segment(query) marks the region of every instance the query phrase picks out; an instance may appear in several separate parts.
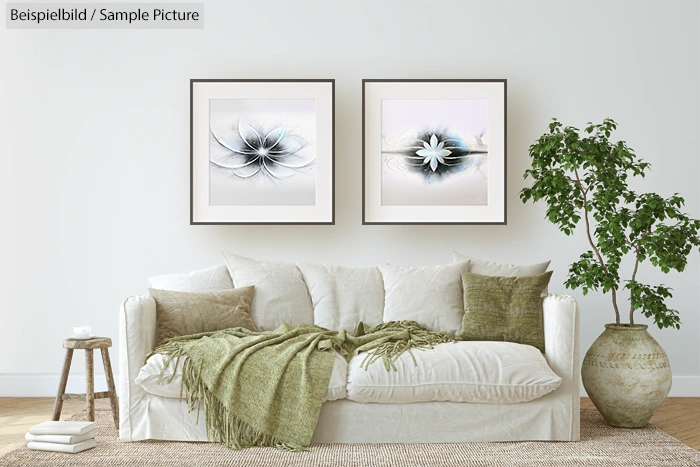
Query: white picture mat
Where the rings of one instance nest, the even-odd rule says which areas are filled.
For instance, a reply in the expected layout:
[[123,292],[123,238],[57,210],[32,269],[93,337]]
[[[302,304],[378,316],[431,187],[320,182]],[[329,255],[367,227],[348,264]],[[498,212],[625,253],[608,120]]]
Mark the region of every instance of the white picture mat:
[[[199,223],[331,223],[333,219],[333,85],[332,81],[316,82],[201,82],[193,82],[192,93],[192,148],[193,152],[192,165],[192,222]],[[315,206],[209,206],[209,99],[230,99],[230,98],[253,99],[316,99],[316,133],[318,149],[316,161],[317,178]]]
[[[505,167],[505,91],[505,82],[378,82],[366,81],[364,85],[364,140],[365,173],[364,194],[365,198],[364,215],[364,223],[501,223],[505,221],[504,177]],[[422,99],[486,98],[489,102],[489,149],[488,206],[381,206],[382,142],[381,107],[382,99]]]

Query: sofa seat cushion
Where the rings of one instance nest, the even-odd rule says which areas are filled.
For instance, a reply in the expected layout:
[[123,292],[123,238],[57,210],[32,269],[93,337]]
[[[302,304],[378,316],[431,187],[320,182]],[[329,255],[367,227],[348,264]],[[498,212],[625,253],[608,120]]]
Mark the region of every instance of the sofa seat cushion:
[[[172,359],[165,370],[159,385],[158,380],[167,357],[162,354],[155,354],[148,359],[146,363],[141,369],[135,380],[135,384],[140,384],[146,392],[159,396],[169,398],[180,398],[180,392],[182,380],[182,370],[186,357],[180,359],[176,368],[176,359]],[[323,402],[346,398],[347,372],[348,364],[345,358],[336,353],[328,389],[327,389]]]
[[381,360],[375,361],[366,371],[362,366],[365,354],[361,353],[349,362],[347,396],[349,400],[365,403],[406,403],[436,401],[443,401],[500,404],[525,402],[533,400],[555,390],[563,380],[551,370],[541,352],[532,346],[506,342],[469,341],[440,344],[433,349],[412,351],[418,365],[415,365],[410,353],[406,352],[399,356],[395,362],[398,371],[387,371]]

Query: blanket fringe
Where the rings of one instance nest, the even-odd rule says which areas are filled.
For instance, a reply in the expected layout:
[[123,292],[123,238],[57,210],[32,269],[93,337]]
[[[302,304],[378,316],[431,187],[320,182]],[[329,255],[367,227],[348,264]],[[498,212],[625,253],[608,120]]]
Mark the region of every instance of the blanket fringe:
[[432,332],[424,328],[414,321],[406,320],[404,321],[383,323],[373,327],[368,330],[370,332],[375,332],[387,329],[402,329],[408,332],[408,338],[406,339],[385,342],[372,349],[367,351],[360,367],[367,370],[370,365],[380,358],[381,358],[387,371],[399,371],[394,363],[405,351],[410,354],[414,364],[417,366],[417,361],[412,349],[422,350],[433,349],[436,344],[455,342],[455,338],[449,333],[445,332]]
[[188,409],[191,413],[196,407],[199,418],[202,402],[204,403],[204,411],[206,419],[206,430],[208,439],[219,442],[234,450],[239,450],[250,447],[273,447],[281,450],[294,452],[307,451],[307,447],[284,442],[254,429],[238,417],[207,389],[200,377],[200,372],[187,359],[183,368],[183,384],[186,388]]
[[[256,430],[236,416],[210,392],[202,380],[200,369],[195,367],[191,359],[187,359],[183,365],[182,376],[183,380],[180,390],[180,400],[186,399],[189,413],[197,409],[196,423],[198,423],[203,402],[206,421],[206,433],[209,440],[223,444],[232,449],[239,450],[250,447],[273,447],[280,450],[292,452],[298,452],[309,451],[308,446],[297,445],[279,440]],[[175,367],[183,355],[183,347],[178,345],[176,341],[166,342],[157,348],[158,353],[168,355],[163,368],[167,368],[173,358],[176,358]],[[158,385],[162,377],[162,373],[158,380]],[[171,376],[168,382],[172,380]]]

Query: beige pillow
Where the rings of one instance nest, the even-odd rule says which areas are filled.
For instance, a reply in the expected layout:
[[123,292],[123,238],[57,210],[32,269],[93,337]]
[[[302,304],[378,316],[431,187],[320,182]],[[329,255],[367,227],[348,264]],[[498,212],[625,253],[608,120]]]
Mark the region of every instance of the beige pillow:
[[[491,276],[510,277],[533,276],[546,272],[552,260],[539,263],[523,265],[504,264],[472,258],[457,252],[453,252],[453,262],[457,262],[466,260],[470,260],[469,273]],[[545,298],[548,294],[548,289],[546,286],[540,295]]]
[[149,289],[149,294],[156,300],[157,334],[157,341],[160,342],[167,337],[186,335],[220,330],[235,327],[243,327],[253,331],[257,330],[250,316],[250,304],[253,296],[254,286],[214,292],[184,292],[155,289]]

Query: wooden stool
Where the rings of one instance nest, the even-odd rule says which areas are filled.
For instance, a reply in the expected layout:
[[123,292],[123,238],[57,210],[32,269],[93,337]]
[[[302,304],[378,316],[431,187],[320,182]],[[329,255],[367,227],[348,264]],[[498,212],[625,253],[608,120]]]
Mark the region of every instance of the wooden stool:
[[[85,398],[89,421],[95,421],[95,412],[94,403],[95,399],[109,397],[115,426],[119,430],[119,409],[108,350],[112,345],[111,339],[104,337],[96,337],[88,339],[65,339],[62,346],[67,349],[62,373],[52,417],[53,422],[59,420],[64,400]],[[74,349],[85,349],[86,385],[86,394],[66,394],[65,392]],[[93,350],[100,348],[108,388],[108,392],[94,392],[94,375]]]

